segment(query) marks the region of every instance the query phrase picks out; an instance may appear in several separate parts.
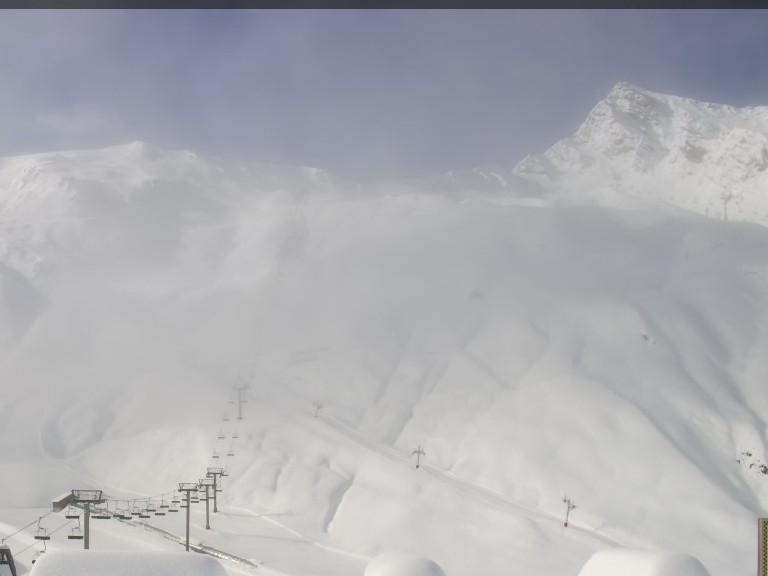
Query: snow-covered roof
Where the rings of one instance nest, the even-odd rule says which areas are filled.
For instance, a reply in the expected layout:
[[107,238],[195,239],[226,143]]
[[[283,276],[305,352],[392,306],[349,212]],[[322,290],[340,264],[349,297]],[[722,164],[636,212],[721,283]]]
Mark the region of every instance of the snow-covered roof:
[[446,576],[445,573],[439,565],[431,559],[414,554],[398,552],[388,552],[375,557],[369,562],[365,569],[364,576]]
[[708,570],[694,557],[684,553],[672,551],[646,550],[619,548],[613,548],[599,551],[592,555],[580,572],[578,576],[614,576],[618,574],[625,576],[709,576]]
[[32,569],[30,576],[200,576],[228,576],[224,568],[215,558],[195,553],[158,552],[106,550],[102,551],[90,550],[68,551],[50,551],[40,557]]

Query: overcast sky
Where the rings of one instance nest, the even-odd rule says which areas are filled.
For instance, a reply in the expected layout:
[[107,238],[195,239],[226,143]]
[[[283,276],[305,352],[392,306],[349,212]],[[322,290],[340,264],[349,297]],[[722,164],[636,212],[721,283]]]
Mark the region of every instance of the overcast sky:
[[343,177],[362,179],[414,177],[498,161],[512,166],[529,153],[541,153],[561,138],[572,134],[594,105],[619,81],[628,81],[646,89],[736,106],[768,104],[768,11],[626,10],[275,10],[64,10],[3,10],[0,19],[0,155],[101,146],[143,140],[165,147],[236,159],[317,166]]

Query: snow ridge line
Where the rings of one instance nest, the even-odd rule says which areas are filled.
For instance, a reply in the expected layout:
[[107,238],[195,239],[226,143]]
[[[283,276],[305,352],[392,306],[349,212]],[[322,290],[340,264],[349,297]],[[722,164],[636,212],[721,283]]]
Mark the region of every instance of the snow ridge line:
[[[194,544],[190,542],[189,547],[196,552],[206,554],[220,559],[232,561],[246,566],[250,568],[258,568],[258,564],[251,561],[220,550],[201,544]],[[118,520],[132,526],[141,525],[145,530],[156,533],[167,539],[182,545],[186,545],[186,541],[180,537],[172,533],[143,522],[138,522],[134,520],[128,521],[117,518]]]

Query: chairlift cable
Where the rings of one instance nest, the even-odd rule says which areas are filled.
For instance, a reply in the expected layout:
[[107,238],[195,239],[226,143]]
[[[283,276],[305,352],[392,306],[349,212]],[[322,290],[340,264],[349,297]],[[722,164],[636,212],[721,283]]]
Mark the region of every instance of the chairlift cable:
[[31,544],[26,547],[20,551],[16,552],[14,552],[14,556],[17,557],[19,556],[31,548],[38,544],[38,542],[42,542],[45,547],[45,541],[40,541],[36,540]]
[[2,541],[9,539],[18,534],[24,530],[37,523],[44,518],[53,513],[53,511],[50,511],[45,514],[41,516],[34,520],[24,527],[19,529],[15,532],[9,535],[2,538]]
[[73,520],[69,519],[71,520],[68,520],[64,523],[47,534],[51,535],[55,533],[63,528],[69,524],[72,523]]

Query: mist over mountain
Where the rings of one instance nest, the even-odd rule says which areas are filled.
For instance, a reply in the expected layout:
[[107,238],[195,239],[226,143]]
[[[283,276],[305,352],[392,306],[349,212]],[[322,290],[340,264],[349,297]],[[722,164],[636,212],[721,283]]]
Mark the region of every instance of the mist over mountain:
[[[234,163],[137,143],[105,148],[0,159],[0,472],[5,479],[0,508],[45,507],[53,496],[86,483],[125,500],[166,493],[224,460],[229,468],[215,539],[283,574],[357,575],[363,560],[390,549],[421,553],[435,559],[449,574],[527,572],[543,576],[577,572],[593,551],[612,546],[666,548],[694,554],[714,576],[753,573],[755,517],[768,515],[768,478],[755,463],[766,462],[768,298],[768,198],[760,186],[768,166],[766,108],[736,109],[651,93],[622,83],[595,107],[576,134],[514,168],[487,166],[412,182],[382,183],[367,190],[317,169]],[[255,523],[266,519],[312,548],[313,566],[297,566],[289,548],[253,538]],[[233,383],[250,385],[244,421],[223,420]],[[565,494],[577,503],[568,528],[563,527]],[[417,470],[411,453],[419,446],[427,453]]]

